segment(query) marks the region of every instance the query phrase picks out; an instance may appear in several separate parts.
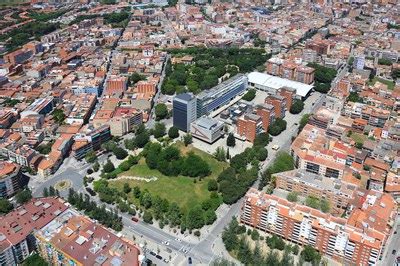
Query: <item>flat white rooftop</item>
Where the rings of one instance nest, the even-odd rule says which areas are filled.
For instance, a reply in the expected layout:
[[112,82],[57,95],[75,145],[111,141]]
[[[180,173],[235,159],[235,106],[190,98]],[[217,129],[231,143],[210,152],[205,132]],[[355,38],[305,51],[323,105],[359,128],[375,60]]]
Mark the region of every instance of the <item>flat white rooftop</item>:
[[305,97],[313,87],[314,86],[303,83],[275,76],[270,75],[265,73],[256,72],[252,72],[248,74],[248,82],[256,85],[263,86],[268,88],[277,90],[283,87],[288,87],[296,90],[296,94],[302,97]]

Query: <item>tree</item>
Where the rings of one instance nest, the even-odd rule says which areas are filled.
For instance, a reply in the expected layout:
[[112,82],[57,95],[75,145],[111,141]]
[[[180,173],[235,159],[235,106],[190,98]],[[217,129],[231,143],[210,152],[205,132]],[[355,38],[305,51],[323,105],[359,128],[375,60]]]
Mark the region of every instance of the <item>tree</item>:
[[294,255],[298,255],[299,251],[299,246],[295,244],[294,244],[291,250]]
[[206,225],[210,225],[211,224],[217,220],[217,217],[215,211],[211,209],[210,209],[206,211],[205,212],[205,217],[204,215],[205,223]]
[[131,192],[131,188],[128,183],[124,183],[123,188],[124,193],[127,194]]
[[166,128],[164,123],[156,123],[155,125],[154,132],[154,136],[155,138],[159,138],[163,137],[166,133]]
[[49,195],[48,189],[46,186],[43,190],[43,194],[42,192],[43,197],[48,197]]
[[313,248],[312,246],[308,245],[306,245],[302,251],[301,253],[301,257],[307,262],[312,262],[317,263],[320,261],[321,257],[321,256],[318,251]]
[[184,163],[182,167],[182,174],[186,176],[195,177],[204,177],[210,174],[211,170],[210,167],[207,162],[203,160],[200,156],[196,155],[192,152],[189,152],[187,156],[184,161]]
[[304,108],[304,102],[299,99],[295,99],[292,104],[290,108],[290,113],[295,114],[299,114]]
[[196,81],[192,79],[188,79],[187,82],[187,87],[189,91],[195,94],[199,93],[200,92],[199,83]]
[[305,205],[309,206],[310,207],[315,209],[319,209],[320,205],[319,199],[315,197],[311,196],[308,196],[306,199]]
[[349,96],[347,98],[348,101],[353,102],[361,102],[362,104],[363,100],[360,96],[359,98],[359,94],[356,92],[350,92]]
[[243,154],[238,154],[231,158],[230,163],[231,167],[235,168],[238,172],[240,172],[246,170],[248,162],[245,154],[241,153]]
[[179,136],[179,131],[177,127],[173,126],[170,128],[169,128],[168,132],[168,136],[172,139],[178,138]]
[[155,111],[156,121],[162,120],[168,116],[168,111],[167,107],[164,103],[160,103],[155,106]]
[[115,167],[113,163],[109,160],[108,159],[105,165],[104,163],[103,169],[105,173],[110,173],[114,171],[115,169]]
[[255,98],[256,94],[256,90],[254,89],[249,89],[246,93],[242,98],[243,100],[247,101],[251,101]]
[[378,64],[383,65],[391,66],[393,64],[391,60],[385,58],[382,58],[378,59]]
[[219,161],[226,161],[226,156],[225,151],[223,147],[217,147],[216,152],[215,150],[214,157]]
[[189,230],[192,229],[197,229],[203,227],[205,223],[204,216],[204,211],[200,205],[196,205],[195,207],[191,208],[188,212],[186,220],[186,224]]
[[253,148],[256,152],[257,156],[257,160],[261,161],[265,161],[268,156],[268,150],[263,147],[259,148],[255,147],[257,148]]
[[150,137],[147,131],[144,131],[144,132],[137,134],[135,140],[135,146],[139,148],[142,148],[149,142],[150,138]]
[[146,77],[136,72],[132,74],[129,78],[129,85],[132,86],[136,84],[138,82],[142,80],[145,80],[146,78]]
[[55,188],[52,186],[50,186],[49,189],[49,196],[55,196]]
[[218,189],[218,184],[216,180],[212,179],[211,178],[208,182],[208,190],[211,191],[217,191]]
[[263,132],[257,135],[256,136],[254,141],[253,146],[259,146],[263,147],[267,146],[269,142],[269,138],[270,138],[268,134],[269,133]]
[[283,131],[286,129],[287,123],[286,121],[281,118],[277,118],[269,127],[268,132],[270,134],[273,136],[277,136],[278,135]]
[[301,132],[301,131],[305,126],[308,122],[311,115],[312,114],[304,114],[301,119],[299,123],[299,132]]
[[93,165],[92,167],[94,172],[97,172],[100,168],[100,164],[96,161]]
[[235,250],[238,245],[239,240],[237,234],[237,228],[239,227],[236,217],[232,217],[232,219],[228,226],[226,227],[222,233],[222,239],[226,249],[229,252]]
[[233,134],[234,133],[229,133],[227,139],[227,146],[232,147],[236,146],[235,145],[235,138]]
[[25,188],[16,194],[15,199],[16,197],[16,202],[19,204],[23,204],[29,201],[32,197],[32,196],[31,192],[29,188]]
[[37,253],[32,255],[31,255],[24,260],[22,264],[22,266],[27,266],[31,265],[40,266],[49,266],[50,264],[38,254]]
[[90,163],[94,163],[96,161],[97,157],[95,152],[94,151],[90,151],[86,154],[85,158],[86,162]]
[[286,196],[288,197],[286,197],[288,201],[293,202],[297,202],[298,200],[298,193],[296,192],[291,192]]
[[192,141],[192,135],[189,133],[187,134],[183,137],[184,145],[187,146],[192,143],[193,139]]
[[146,190],[141,194],[140,201],[140,206],[141,204],[144,208],[149,209],[152,205],[152,197],[150,193]]
[[321,199],[320,202],[320,210],[325,213],[328,213],[330,210],[330,203],[325,199]]
[[260,235],[259,234],[257,230],[255,229],[253,229],[251,233],[251,237],[253,241],[259,240]]
[[117,159],[121,160],[125,159],[128,155],[127,151],[124,149],[120,147],[116,147],[113,151],[113,152]]
[[152,224],[153,222],[153,217],[151,212],[146,210],[143,215],[143,221],[146,223]]
[[0,200],[0,214],[3,215],[9,213],[13,208],[13,206],[7,199],[3,198],[1,199]]

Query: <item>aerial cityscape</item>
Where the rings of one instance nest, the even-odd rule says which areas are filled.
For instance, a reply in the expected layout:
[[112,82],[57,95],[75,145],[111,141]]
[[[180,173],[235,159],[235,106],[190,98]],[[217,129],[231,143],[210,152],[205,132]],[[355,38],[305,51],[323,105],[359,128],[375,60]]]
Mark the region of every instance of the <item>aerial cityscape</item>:
[[275,266],[304,265],[400,265],[400,0],[29,0],[1,0],[0,6],[0,265],[95,265],[99,266],[146,265],[266,265]]

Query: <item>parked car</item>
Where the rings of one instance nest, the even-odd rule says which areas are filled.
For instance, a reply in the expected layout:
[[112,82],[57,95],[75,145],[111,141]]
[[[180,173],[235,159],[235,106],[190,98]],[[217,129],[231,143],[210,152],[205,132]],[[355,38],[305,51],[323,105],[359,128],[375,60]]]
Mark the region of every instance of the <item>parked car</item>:
[[396,250],[392,250],[392,254],[395,255],[397,251]]
[[158,255],[156,255],[156,258],[160,260],[164,259],[161,257],[163,256]]
[[190,256],[188,259],[188,264],[192,264],[192,258]]
[[94,191],[92,191],[94,190],[89,187],[86,187],[86,190],[91,196],[95,196],[96,194],[96,192]]

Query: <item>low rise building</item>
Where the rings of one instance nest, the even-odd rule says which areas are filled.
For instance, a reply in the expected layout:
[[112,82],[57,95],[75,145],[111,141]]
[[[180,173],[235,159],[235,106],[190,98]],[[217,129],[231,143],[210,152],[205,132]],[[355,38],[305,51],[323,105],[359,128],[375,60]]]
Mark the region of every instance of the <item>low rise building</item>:
[[208,143],[212,143],[224,135],[224,124],[221,122],[212,118],[206,117],[204,116],[191,123],[190,131],[193,137],[197,138],[204,141]]

